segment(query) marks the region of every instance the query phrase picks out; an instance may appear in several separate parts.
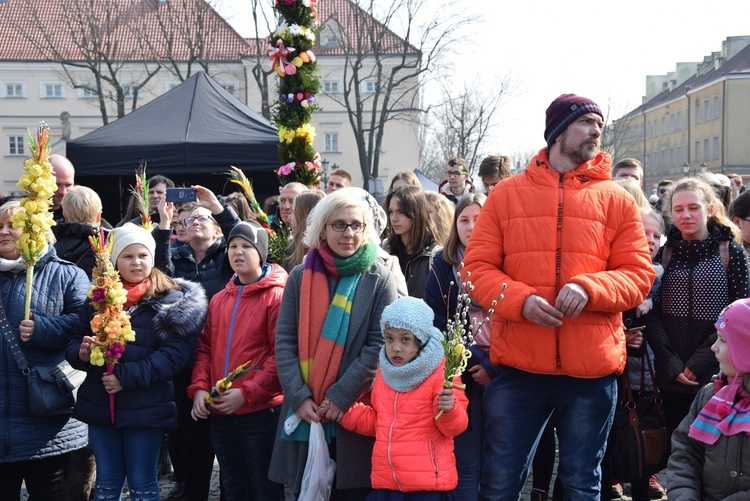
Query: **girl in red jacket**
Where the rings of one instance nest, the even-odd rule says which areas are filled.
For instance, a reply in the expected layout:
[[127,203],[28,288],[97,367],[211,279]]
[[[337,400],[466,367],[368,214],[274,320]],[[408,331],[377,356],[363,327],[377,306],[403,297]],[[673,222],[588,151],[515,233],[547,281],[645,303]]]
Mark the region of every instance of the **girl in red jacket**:
[[[386,343],[380,353],[380,366],[371,395],[371,406],[356,403],[343,417],[340,424],[346,429],[375,438],[372,460],[371,482],[374,490],[367,500],[453,500],[451,492],[457,485],[457,474],[453,449],[453,438],[465,430],[468,423],[466,408],[468,403],[463,391],[443,388],[445,356],[441,341],[443,336],[433,325],[433,310],[422,300],[404,296],[382,310],[381,325]],[[442,409],[442,416],[434,419]]]
[[[283,500],[283,486],[268,480],[268,473],[278,419],[278,409],[282,402],[282,391],[277,373],[274,347],[276,323],[287,275],[278,265],[264,263],[269,249],[267,232],[255,221],[244,221],[234,227],[228,237],[227,257],[235,274],[223,290],[211,299],[205,328],[201,333],[188,394],[193,400],[192,418],[196,420],[206,418],[212,413],[211,441],[220,465],[223,491],[227,501],[254,499]],[[208,405],[205,398],[214,384],[240,365],[251,360],[252,370],[235,381],[232,386]]]

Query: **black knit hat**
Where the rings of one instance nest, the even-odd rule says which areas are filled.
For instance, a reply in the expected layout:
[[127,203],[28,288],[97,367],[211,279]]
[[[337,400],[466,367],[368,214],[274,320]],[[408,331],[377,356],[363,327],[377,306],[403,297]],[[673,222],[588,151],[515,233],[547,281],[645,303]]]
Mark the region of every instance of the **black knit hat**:
[[261,265],[265,264],[268,252],[268,235],[265,229],[255,220],[247,220],[239,223],[230,231],[227,241],[228,245],[234,237],[239,237],[244,239],[254,246],[260,255],[261,259]]
[[544,133],[545,142],[549,145],[572,123],[579,117],[588,113],[596,113],[603,119],[603,115],[599,106],[593,101],[587,98],[571,94],[563,94],[554,100],[549,106],[546,111],[546,127]]

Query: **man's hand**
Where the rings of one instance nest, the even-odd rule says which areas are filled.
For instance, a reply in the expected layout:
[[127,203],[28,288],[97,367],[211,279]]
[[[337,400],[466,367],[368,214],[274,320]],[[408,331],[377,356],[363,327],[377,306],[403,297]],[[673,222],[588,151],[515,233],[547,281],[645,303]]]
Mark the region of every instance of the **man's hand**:
[[526,319],[541,326],[550,328],[562,326],[562,322],[560,319],[564,316],[563,313],[551,306],[545,299],[535,295],[530,295],[524,302],[522,310],[522,316]]
[[573,283],[568,283],[562,287],[556,299],[555,308],[571,319],[575,319],[581,312],[588,302],[589,297],[585,290],[581,285]]

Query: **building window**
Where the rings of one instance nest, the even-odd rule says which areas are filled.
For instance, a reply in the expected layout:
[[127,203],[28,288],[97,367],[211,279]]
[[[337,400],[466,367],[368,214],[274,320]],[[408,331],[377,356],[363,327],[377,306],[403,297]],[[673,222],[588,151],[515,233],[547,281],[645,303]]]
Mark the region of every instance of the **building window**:
[[222,84],[221,87],[231,95],[236,97],[236,86],[232,84]]
[[339,93],[339,80],[325,80],[323,83],[323,93],[334,94]]
[[694,146],[694,160],[700,160],[700,141],[695,141]]
[[366,80],[363,84],[362,92],[366,93],[375,93],[377,90],[377,82],[373,80]]
[[708,99],[707,98],[704,102],[703,117],[703,121],[705,122],[709,121],[710,117],[709,116],[710,112]]
[[713,119],[718,119],[720,115],[719,96],[714,96],[713,101]]
[[676,158],[675,165],[681,165],[682,163],[682,157],[681,152],[682,148],[683,147],[679,146],[675,148],[675,152]]
[[670,132],[672,133],[676,130],[675,123],[675,116],[672,112],[672,114],[670,114]]
[[666,134],[667,131],[666,126],[666,122],[665,118],[667,117],[662,117],[661,120],[661,135]]
[[681,118],[681,111],[678,111],[676,114],[676,118],[675,122],[676,130],[680,130],[682,129]]
[[719,159],[719,137],[714,135],[713,139],[712,152],[712,157],[714,160]]
[[695,105],[695,116],[694,123],[697,124],[701,123],[700,106],[700,102],[696,102]]
[[651,168],[651,156],[648,152],[645,157],[645,166],[647,170]]
[[13,156],[24,156],[24,136],[10,136],[8,139],[8,155]]
[[338,139],[338,133],[325,133],[324,138],[324,152],[339,152]]
[[669,164],[670,166],[674,166],[675,164],[674,152],[674,148],[670,148],[669,151]]
[[703,147],[704,151],[703,154],[703,158],[704,162],[709,160],[709,141],[706,137],[703,142]]
[[6,83],[4,86],[4,91],[3,98],[22,98],[26,97],[25,92],[24,84],[20,83]]
[[662,149],[661,154],[661,164],[662,166],[666,166],[667,164],[667,151],[666,149]]
[[42,98],[53,98],[65,98],[63,85],[59,83],[42,83]]
[[79,89],[79,97],[85,99],[93,99],[98,98],[98,95],[96,91],[95,91],[91,88],[81,88],[83,89]]

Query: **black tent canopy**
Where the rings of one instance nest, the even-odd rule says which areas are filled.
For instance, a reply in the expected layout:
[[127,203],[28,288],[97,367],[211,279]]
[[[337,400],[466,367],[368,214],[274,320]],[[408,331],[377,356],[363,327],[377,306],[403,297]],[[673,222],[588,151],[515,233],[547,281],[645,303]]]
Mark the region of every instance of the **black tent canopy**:
[[171,90],[127,115],[68,143],[66,154],[75,167],[77,176],[133,175],[136,167],[143,161],[147,162],[148,171],[165,175],[203,174],[225,172],[231,164],[247,171],[264,171],[269,173],[278,166],[278,137],[275,127],[264,118],[236,99],[205,73],[198,72]]

